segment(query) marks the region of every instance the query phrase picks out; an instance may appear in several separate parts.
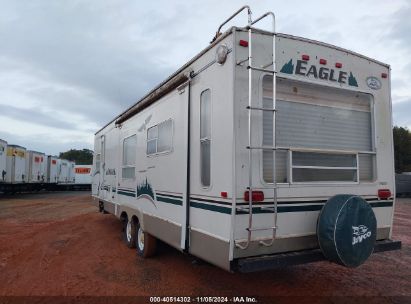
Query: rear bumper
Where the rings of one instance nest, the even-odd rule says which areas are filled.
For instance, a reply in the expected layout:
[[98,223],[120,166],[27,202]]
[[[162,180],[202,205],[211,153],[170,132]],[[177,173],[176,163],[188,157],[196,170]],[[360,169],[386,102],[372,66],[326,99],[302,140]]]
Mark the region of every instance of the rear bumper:
[[[267,270],[284,267],[326,260],[320,249],[311,249],[313,250],[308,250],[278,254],[255,257],[237,259],[232,264],[232,270],[235,271],[244,273]],[[401,249],[401,241],[387,240],[376,241],[374,249],[374,253]]]

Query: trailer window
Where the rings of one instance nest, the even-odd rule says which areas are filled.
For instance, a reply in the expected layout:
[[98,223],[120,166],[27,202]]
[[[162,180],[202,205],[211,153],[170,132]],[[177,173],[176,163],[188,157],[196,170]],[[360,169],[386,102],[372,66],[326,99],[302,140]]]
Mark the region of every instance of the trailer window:
[[201,182],[204,187],[209,187],[211,183],[211,170],[210,166],[211,154],[211,93],[209,88],[201,93],[200,98],[200,158],[200,162]]
[[147,131],[147,155],[152,155],[154,154],[168,152],[172,150],[173,127],[173,123],[172,118],[168,120],[164,121],[159,124],[149,128]]
[[[291,182],[357,182],[374,180],[375,164],[373,125],[373,100],[371,95],[342,89],[321,86],[277,78],[276,99],[276,146],[291,150],[277,150],[276,157],[276,170],[277,182],[289,180]],[[263,145],[272,145],[273,119],[269,113],[263,113]],[[268,107],[272,102],[272,76],[266,76],[263,80],[263,106]],[[263,177],[266,182],[272,182],[272,152],[263,154]]]
[[137,137],[138,136],[135,135],[128,137],[123,140],[123,152],[122,173],[122,178],[125,179],[134,179],[135,177],[136,152],[137,144]]

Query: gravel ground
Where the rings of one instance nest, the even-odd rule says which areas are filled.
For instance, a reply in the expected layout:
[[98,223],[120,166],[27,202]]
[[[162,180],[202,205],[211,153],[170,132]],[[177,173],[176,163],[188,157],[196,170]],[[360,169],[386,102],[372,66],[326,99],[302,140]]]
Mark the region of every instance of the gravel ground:
[[[206,263],[197,261],[192,257],[163,244],[154,258],[144,260],[136,255],[135,251],[126,247],[120,239],[120,221],[113,216],[98,213],[96,207],[92,206],[90,196],[83,192],[63,192],[19,195],[0,198],[0,303],[9,303],[22,299],[9,296],[210,296],[258,296],[259,302],[328,303],[411,303],[411,199],[397,199],[393,237],[402,241],[403,247],[401,251],[374,254],[364,265],[355,269],[349,269],[327,262],[322,262],[251,274],[232,274]],[[129,298],[122,298],[122,304]],[[150,298],[137,298],[144,301]]]

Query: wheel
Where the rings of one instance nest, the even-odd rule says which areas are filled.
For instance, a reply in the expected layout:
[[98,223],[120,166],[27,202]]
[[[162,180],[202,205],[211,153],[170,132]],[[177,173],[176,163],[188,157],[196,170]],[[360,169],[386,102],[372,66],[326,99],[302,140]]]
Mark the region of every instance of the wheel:
[[139,222],[137,222],[136,226],[137,238],[137,242],[136,246],[138,255],[144,258],[146,258],[150,257],[154,255],[156,251],[156,245],[157,241],[155,237],[154,237],[148,233],[143,231],[141,227]]
[[136,244],[136,232],[135,221],[131,219],[129,222],[127,215],[122,220],[123,227],[122,228],[122,238],[126,245],[130,248],[135,248]]

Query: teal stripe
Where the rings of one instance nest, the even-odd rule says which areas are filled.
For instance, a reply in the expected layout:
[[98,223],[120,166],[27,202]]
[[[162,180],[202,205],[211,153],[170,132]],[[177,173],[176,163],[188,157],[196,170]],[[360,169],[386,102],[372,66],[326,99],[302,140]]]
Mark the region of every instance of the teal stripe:
[[[323,203],[318,205],[313,205],[291,206],[277,206],[278,213],[297,212],[302,212],[319,211],[323,208]],[[227,214],[231,214],[231,207],[226,207],[218,205],[201,203],[199,202],[191,201],[190,206],[201,209],[206,210]],[[371,203],[371,206],[375,208],[380,207],[389,207],[393,205],[393,202],[385,201],[386,202]],[[267,210],[263,210],[262,207],[253,207],[253,214],[273,213],[273,211]],[[248,211],[236,211],[236,214],[248,214]]]
[[132,190],[124,189],[120,188],[117,190],[123,192],[134,193],[135,195],[136,192]]
[[158,195],[157,196],[157,201],[171,204],[182,206],[182,201],[177,199],[169,198],[171,197],[162,197]]
[[378,202],[370,203],[371,206],[375,208],[378,207],[389,207],[393,206],[393,201],[381,201],[383,202]]
[[135,193],[126,192],[118,190],[120,191],[116,192],[121,195],[133,197],[135,197]]
[[231,208],[224,207],[222,206],[205,204],[197,202],[191,201],[190,204],[191,207],[202,209],[206,210],[213,211],[220,213],[231,214]]

